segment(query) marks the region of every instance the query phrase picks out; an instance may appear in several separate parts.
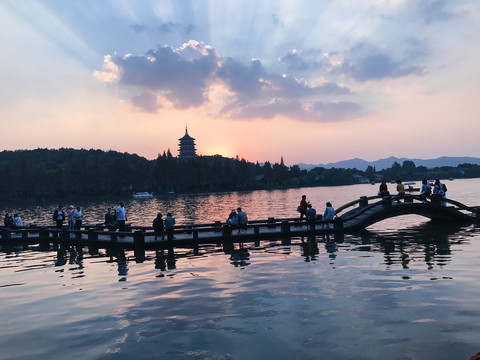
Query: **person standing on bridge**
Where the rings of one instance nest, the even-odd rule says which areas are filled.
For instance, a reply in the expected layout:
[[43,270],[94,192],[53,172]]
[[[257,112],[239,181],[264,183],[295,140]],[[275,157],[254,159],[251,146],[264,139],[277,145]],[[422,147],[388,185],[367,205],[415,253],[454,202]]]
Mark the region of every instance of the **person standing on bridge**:
[[420,198],[421,198],[423,203],[427,203],[427,197],[430,197],[431,193],[432,193],[430,184],[428,183],[426,179],[423,179],[420,193]]

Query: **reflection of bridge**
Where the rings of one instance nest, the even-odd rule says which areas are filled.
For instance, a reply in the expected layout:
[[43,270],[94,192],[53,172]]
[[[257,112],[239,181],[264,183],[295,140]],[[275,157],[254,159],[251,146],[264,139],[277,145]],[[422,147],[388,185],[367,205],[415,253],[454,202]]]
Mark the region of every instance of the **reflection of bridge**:
[[453,222],[480,225],[480,208],[466,206],[456,201],[449,199],[432,199],[427,202],[423,202],[419,195],[405,195],[401,202],[397,204],[395,197],[362,197],[337,209],[335,219],[330,221],[323,221],[319,218],[315,221],[300,221],[299,218],[257,220],[249,221],[248,225],[240,229],[230,227],[219,221],[212,223],[175,226],[175,230],[168,236],[156,236],[151,227],[137,226],[130,226],[126,232],[107,231],[103,224],[93,225],[86,225],[80,230],[57,229],[50,227],[27,227],[20,229],[3,229],[0,233],[2,242],[12,242],[17,243],[24,242],[59,243],[81,245],[136,247],[180,246],[184,245],[213,244],[217,243],[259,241],[264,239],[287,238],[298,236],[321,235],[335,233],[340,239],[346,231],[362,229],[382,220],[397,216],[414,214],[444,222]]
[[[344,229],[361,229],[380,221],[390,218],[403,215],[419,215],[434,220],[450,222],[478,223],[480,210],[478,207],[469,207],[461,203],[454,200],[443,198],[432,198],[427,201],[423,201],[419,195],[406,195],[400,204],[396,202],[396,198],[390,196],[382,198],[378,196],[368,197],[362,197],[341,207],[336,210],[337,217],[341,220]],[[345,212],[348,208],[352,208]]]

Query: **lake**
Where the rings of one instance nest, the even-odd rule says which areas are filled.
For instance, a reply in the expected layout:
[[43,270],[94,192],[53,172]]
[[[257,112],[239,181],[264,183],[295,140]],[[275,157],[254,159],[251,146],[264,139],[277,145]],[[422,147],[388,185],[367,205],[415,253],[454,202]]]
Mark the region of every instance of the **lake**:
[[[0,246],[0,359],[223,359],[466,359],[480,350],[480,314],[478,277],[480,273],[480,233],[477,227],[430,223],[419,216],[402,216],[375,224],[364,232],[346,235],[342,244],[321,236],[310,238],[292,238],[291,242],[261,241],[259,246],[247,243],[228,250],[221,246],[200,246],[198,253],[188,249],[177,249],[173,252],[147,251],[143,263],[132,251],[80,248],[46,249],[40,246]],[[150,226],[158,210],[164,214],[171,211],[179,224],[224,221],[231,210],[241,205],[251,220],[297,216],[296,208],[303,193],[320,214],[329,200],[336,208],[363,195],[375,195],[379,185],[361,185],[231,193],[165,196],[147,200],[119,199],[99,200],[63,199],[63,205],[81,206],[88,224],[102,222],[106,208],[124,200],[130,224]],[[1,212],[20,213],[25,224],[52,225],[51,216],[57,203],[30,204],[20,201],[2,205]],[[471,206],[480,206],[480,179],[446,181],[448,197]],[[389,184],[390,192],[395,193],[393,184]]]

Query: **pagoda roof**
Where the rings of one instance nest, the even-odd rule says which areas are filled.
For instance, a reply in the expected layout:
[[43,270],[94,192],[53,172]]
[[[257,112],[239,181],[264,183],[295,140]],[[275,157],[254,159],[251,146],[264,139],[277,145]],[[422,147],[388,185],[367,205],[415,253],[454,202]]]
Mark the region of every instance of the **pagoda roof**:
[[184,140],[196,140],[188,135],[188,131],[186,127],[185,129],[185,134],[182,138],[178,139],[181,141]]

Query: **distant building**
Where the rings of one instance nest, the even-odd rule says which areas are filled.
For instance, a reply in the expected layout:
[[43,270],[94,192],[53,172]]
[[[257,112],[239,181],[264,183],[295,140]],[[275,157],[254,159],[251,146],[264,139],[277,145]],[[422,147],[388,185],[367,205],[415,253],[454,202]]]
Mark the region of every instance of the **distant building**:
[[195,145],[194,141],[195,139],[189,136],[188,133],[187,127],[185,127],[185,135],[181,138],[178,140],[180,141],[179,146],[179,153],[178,157],[181,158],[188,158],[197,157],[196,152]]
[[357,174],[353,174],[353,177],[356,179],[358,183],[362,184],[366,184],[370,183],[370,179],[364,176]]

